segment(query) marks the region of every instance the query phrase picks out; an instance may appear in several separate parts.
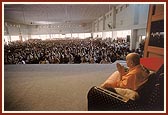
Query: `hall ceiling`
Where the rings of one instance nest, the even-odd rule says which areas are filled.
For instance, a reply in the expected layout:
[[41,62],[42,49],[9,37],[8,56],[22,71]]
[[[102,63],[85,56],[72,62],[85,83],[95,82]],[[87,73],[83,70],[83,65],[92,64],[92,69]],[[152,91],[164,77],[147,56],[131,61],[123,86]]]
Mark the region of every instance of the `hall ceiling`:
[[35,25],[54,24],[59,24],[72,23],[85,24],[93,22],[93,21],[109,11],[113,6],[116,6],[116,4],[5,4],[4,7],[4,21],[7,22],[12,22],[22,24],[31,25]]

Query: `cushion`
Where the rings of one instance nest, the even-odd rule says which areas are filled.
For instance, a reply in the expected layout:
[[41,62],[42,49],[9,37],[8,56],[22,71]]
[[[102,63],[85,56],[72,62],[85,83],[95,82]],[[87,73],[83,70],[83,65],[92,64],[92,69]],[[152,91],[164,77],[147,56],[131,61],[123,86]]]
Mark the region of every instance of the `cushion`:
[[155,57],[151,57],[147,58],[142,58],[140,59],[140,63],[146,67],[147,68],[154,71],[157,71],[161,66],[164,62],[164,59]]
[[114,88],[117,93],[128,98],[132,100],[137,100],[139,98],[139,94],[135,91],[130,89],[118,88]]

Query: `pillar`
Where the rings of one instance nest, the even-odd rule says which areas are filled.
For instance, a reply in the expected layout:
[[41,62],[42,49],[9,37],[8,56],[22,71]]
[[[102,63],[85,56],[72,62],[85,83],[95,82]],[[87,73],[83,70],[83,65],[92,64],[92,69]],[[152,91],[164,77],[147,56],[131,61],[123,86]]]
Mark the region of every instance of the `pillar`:
[[137,35],[137,31],[138,30],[135,29],[131,30],[131,34],[130,43],[130,50],[132,50],[136,48]]

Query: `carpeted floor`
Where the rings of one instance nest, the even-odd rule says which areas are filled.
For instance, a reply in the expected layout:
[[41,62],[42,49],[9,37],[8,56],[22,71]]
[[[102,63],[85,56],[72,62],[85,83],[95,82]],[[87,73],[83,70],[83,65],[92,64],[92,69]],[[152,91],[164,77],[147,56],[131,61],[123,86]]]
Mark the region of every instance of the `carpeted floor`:
[[[42,65],[5,65],[4,68],[4,110],[7,111],[87,111],[87,94],[89,90],[92,86],[97,86],[104,82],[116,69],[116,63],[111,64],[75,64],[67,65],[69,64]],[[118,61],[124,64],[124,61]]]

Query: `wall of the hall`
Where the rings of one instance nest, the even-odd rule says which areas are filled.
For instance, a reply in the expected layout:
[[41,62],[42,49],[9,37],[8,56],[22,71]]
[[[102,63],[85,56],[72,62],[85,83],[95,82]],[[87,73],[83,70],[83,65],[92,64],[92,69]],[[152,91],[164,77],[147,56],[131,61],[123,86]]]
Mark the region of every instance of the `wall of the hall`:
[[[102,16],[94,21],[92,24],[92,27],[93,33],[100,32],[112,31],[125,30],[131,30],[131,42],[130,49],[134,49],[138,48],[139,42],[140,42],[139,37],[142,36],[146,36],[146,29],[148,16],[149,4],[122,4],[115,7],[111,8],[109,12],[108,12],[103,16]],[[112,39],[114,39],[114,35],[112,33]],[[104,36],[103,37],[104,39]]]
[[120,6],[116,7],[116,28],[121,28],[128,27],[132,25],[133,25],[133,14],[134,16],[133,11],[133,5],[130,5],[126,7],[126,5],[118,5]]
[[74,24],[70,24],[66,23],[68,24],[51,25],[27,25],[11,22],[5,22],[4,25],[5,25],[4,28],[4,35],[8,35],[13,36],[22,34],[23,35],[35,35],[52,34],[58,34],[75,33],[87,33],[92,31],[91,28],[92,27],[91,23],[84,23]]
[[116,6],[118,7],[114,7],[108,12],[94,21],[92,24],[92,31],[94,32],[107,31],[111,30],[111,31],[115,29],[115,30],[117,29],[121,30],[139,28],[146,28],[147,21],[148,15],[149,4],[123,4],[121,5]]
[[11,22],[4,23],[4,34],[8,36],[11,36],[20,35],[24,38],[29,38],[32,36],[30,35],[57,34],[76,33],[87,33],[91,32],[94,38],[94,36],[98,37],[93,33],[98,33],[99,35],[98,36],[103,38],[111,36],[101,32],[112,32],[111,37],[112,35],[112,39],[116,38],[114,31],[123,30],[131,30],[131,41],[132,46],[130,46],[131,50],[138,47],[139,36],[146,36],[146,29],[148,14],[149,4],[122,4],[115,7],[113,7],[109,8],[109,12],[108,12],[101,16],[91,23],[89,24],[69,24],[69,23],[62,25],[42,25],[38,26],[32,25],[27,25],[19,24]]

